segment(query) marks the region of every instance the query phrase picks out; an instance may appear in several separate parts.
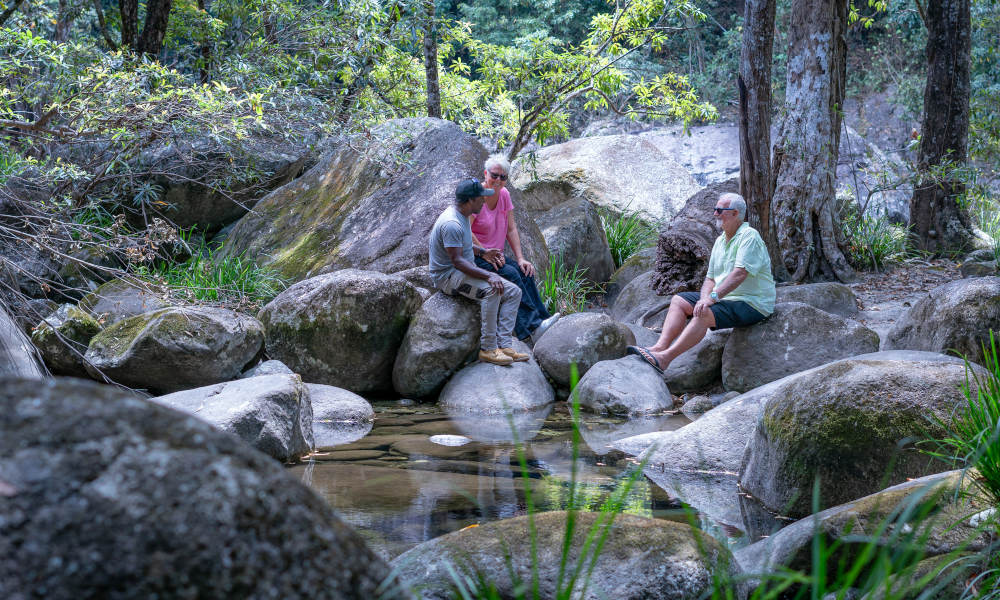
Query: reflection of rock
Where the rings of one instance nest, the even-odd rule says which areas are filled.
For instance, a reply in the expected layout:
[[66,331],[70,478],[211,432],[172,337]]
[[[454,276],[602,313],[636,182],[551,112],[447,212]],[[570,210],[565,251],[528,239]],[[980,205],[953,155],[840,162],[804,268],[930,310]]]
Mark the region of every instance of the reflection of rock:
[[[477,415],[503,415],[510,411],[516,412],[537,410],[553,402],[555,398],[554,393],[536,361],[530,360],[526,362],[516,362],[506,367],[482,362],[474,363],[458,371],[445,386],[441,392],[438,402],[448,413],[462,411]],[[515,348],[524,353],[525,347],[521,342],[515,340]]]
[[488,415],[473,413],[447,406],[443,406],[455,427],[463,434],[474,440],[485,443],[508,442],[514,441],[516,432],[516,439],[522,442],[535,438],[553,407],[552,402],[543,406],[529,410],[514,411],[510,415],[494,414]]
[[312,406],[312,429],[316,448],[330,447],[349,443],[362,438],[371,431],[375,414],[372,407],[364,398],[349,391],[337,387],[318,384],[306,384]]
[[580,430],[581,436],[592,451],[599,455],[603,455],[612,450],[611,443],[625,438],[653,432],[669,431],[679,429],[690,422],[686,417],[670,415],[658,415],[656,416],[640,416],[628,419],[622,422],[608,421],[586,421],[581,423]]

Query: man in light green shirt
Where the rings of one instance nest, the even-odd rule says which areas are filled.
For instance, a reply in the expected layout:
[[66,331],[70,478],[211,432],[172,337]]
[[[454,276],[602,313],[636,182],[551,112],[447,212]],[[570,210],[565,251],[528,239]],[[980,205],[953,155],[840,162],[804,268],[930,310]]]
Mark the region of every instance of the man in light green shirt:
[[749,326],[762,320],[774,311],[775,289],[768,252],[760,234],[745,222],[746,202],[737,194],[721,194],[714,209],[714,215],[723,232],[714,243],[705,280],[699,293],[683,292],[673,295],[660,337],[655,345],[648,348],[628,346],[628,353],[637,354],[657,370],[663,372],[675,358],[701,341],[709,329]]

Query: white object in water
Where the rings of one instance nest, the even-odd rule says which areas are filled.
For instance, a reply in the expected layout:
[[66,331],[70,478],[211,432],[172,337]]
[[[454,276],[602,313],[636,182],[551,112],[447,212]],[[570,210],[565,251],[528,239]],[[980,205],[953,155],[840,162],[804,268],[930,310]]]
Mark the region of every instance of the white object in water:
[[433,443],[445,446],[462,446],[472,441],[470,438],[459,435],[434,435],[428,439]]

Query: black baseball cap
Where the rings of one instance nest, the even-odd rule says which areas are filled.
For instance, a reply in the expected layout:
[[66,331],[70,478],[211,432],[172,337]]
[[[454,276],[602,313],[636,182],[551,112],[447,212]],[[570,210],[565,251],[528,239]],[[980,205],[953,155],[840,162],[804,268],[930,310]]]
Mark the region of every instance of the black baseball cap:
[[457,199],[469,199],[484,196],[490,196],[494,194],[495,190],[486,188],[476,179],[472,178],[462,181],[457,185],[455,193]]

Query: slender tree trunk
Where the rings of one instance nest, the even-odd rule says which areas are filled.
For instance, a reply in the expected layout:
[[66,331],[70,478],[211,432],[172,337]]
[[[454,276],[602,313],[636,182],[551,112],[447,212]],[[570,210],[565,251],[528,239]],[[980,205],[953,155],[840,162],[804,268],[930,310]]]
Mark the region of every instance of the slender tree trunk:
[[829,279],[852,280],[854,273],[844,254],[845,240],[841,227],[835,197],[835,179],[846,75],[846,33],[848,0],[800,0],[793,3],[789,41],[785,115],[773,155],[772,171],[776,180],[771,212],[784,265],[793,281]]
[[425,18],[425,24],[423,48],[423,54],[426,77],[426,103],[427,113],[429,117],[441,118],[442,114],[439,82],[438,75],[438,50],[436,36],[436,28],[435,5],[434,0],[424,0]]
[[121,22],[121,45],[131,47],[134,51],[137,47],[138,39],[138,0],[119,0],[119,6]]
[[748,223],[759,232],[768,248],[775,276],[782,280],[787,277],[771,217],[771,207],[774,185],[771,171],[770,136],[772,101],[771,74],[774,34],[775,0],[746,0],[744,7],[743,41],[741,50],[740,73],[738,77],[740,121],[740,193],[748,203]]
[[111,50],[117,50],[118,46],[111,37],[107,25],[102,5],[102,0],[91,0],[97,17],[101,33],[105,41]]
[[160,52],[166,32],[172,0],[148,0],[146,6],[146,17],[138,48],[140,52],[156,56]]
[[928,38],[926,50],[928,66],[924,98],[922,133],[918,155],[918,166],[921,176],[910,203],[910,223],[921,249],[937,254],[948,251],[965,251],[971,246],[974,236],[968,215],[955,199],[964,192],[964,185],[958,178],[939,169],[936,175],[931,172],[936,167],[948,163],[958,166],[966,162],[969,120],[971,27],[969,0],[930,0],[926,7],[927,14]]
[[[210,70],[212,55],[212,47],[210,41],[206,40],[200,44],[200,83],[208,83],[210,80]],[[211,5],[211,0],[198,0],[198,8],[207,12]]]
[[71,10],[68,0],[59,0],[55,32],[55,41],[60,43],[65,42],[69,39],[69,34],[73,19],[73,15],[70,14]]

